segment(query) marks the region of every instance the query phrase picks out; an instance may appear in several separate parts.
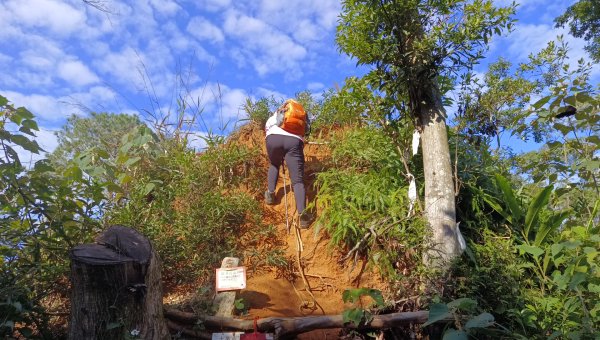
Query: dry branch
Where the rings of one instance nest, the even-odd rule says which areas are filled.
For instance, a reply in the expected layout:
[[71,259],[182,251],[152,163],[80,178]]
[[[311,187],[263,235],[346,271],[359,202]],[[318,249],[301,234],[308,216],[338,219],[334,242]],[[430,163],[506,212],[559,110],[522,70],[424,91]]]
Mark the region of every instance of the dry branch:
[[[361,329],[383,329],[395,327],[412,323],[417,323],[421,324],[426,322],[429,315],[429,311],[417,311],[415,312],[403,312],[373,316],[373,320],[369,324],[357,326],[351,323],[344,323],[341,315],[332,315],[284,318],[274,317],[265,318],[258,321],[258,331],[273,333],[278,337],[285,337],[320,329],[333,329],[338,328]],[[213,329],[221,331],[253,331],[253,321],[213,316],[198,316],[192,313],[184,312],[176,310],[168,310],[164,312],[166,318],[182,324],[192,325],[200,322],[208,329]],[[441,321],[453,321],[452,316]]]

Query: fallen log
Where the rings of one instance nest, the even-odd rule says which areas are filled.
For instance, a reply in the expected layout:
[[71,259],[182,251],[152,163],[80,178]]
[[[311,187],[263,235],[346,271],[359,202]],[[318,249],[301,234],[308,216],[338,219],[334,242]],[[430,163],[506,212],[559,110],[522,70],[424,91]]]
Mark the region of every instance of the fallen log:
[[[305,317],[291,317],[287,318],[279,317],[271,317],[258,320],[258,331],[265,332],[274,333],[276,338],[287,337],[319,329],[333,329],[337,328],[360,329],[384,329],[396,327],[413,323],[417,323],[421,324],[426,322],[429,315],[429,311],[418,311],[414,312],[405,312],[377,315],[373,315],[373,320],[366,324],[355,325],[352,323],[344,323],[342,315],[309,316]],[[192,313],[175,310],[165,310],[165,317],[180,324],[193,325],[200,322],[208,329],[222,331],[243,331],[247,332],[253,330],[253,321],[214,316],[199,316]],[[439,321],[440,322],[454,321],[454,318],[449,317]]]
[[167,327],[171,330],[173,334],[178,335],[184,335],[188,337],[191,337],[195,339],[208,340],[212,340],[212,335],[207,332],[203,332],[196,330],[188,328],[173,321],[167,319]]

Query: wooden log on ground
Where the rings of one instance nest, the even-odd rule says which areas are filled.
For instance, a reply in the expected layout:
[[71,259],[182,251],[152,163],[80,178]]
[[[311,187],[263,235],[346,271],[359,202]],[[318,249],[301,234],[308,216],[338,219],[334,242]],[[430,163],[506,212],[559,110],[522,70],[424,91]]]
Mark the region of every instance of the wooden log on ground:
[[71,311],[69,329],[69,339],[75,340],[126,339],[134,338],[155,340],[171,338],[163,315],[160,264],[159,259],[147,238],[133,229],[121,226],[112,226],[96,238],[96,243],[77,246],[70,251],[71,265]]
[[[349,328],[350,329],[384,329],[396,327],[413,323],[421,324],[426,322],[429,315],[429,311],[417,311],[415,312],[403,312],[380,315],[374,315],[372,321],[366,325],[362,325],[357,326],[351,323],[344,323],[341,315],[310,316],[306,317],[293,317],[287,318],[271,317],[258,320],[258,330],[261,332],[269,332],[274,333],[277,338],[286,337],[319,329]],[[212,329],[234,331],[244,331],[248,332],[253,330],[253,321],[213,316],[198,316],[192,313],[184,312],[176,310],[165,310],[165,317],[181,324],[193,325],[199,321],[208,329]],[[453,316],[439,321],[442,322],[454,321]]]

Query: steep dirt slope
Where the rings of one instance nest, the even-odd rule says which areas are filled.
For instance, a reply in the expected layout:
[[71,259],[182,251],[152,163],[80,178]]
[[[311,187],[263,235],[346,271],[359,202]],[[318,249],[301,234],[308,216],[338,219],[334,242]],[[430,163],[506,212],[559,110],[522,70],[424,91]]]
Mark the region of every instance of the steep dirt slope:
[[[241,296],[249,305],[249,317],[292,316],[331,314],[340,314],[345,308],[341,295],[345,289],[359,287],[382,288],[383,286],[376,273],[370,272],[364,263],[357,263],[354,270],[338,263],[338,259],[344,255],[329,248],[329,238],[323,230],[316,233],[317,226],[313,224],[308,230],[296,230],[295,224],[287,231],[286,219],[285,192],[287,192],[288,215],[290,224],[295,213],[295,203],[288,175],[286,172],[286,190],[284,190],[284,182],[281,171],[276,191],[276,206],[262,205],[267,222],[277,227],[278,243],[282,244],[291,267],[282,273],[282,270],[249,273],[246,290],[241,292]],[[326,160],[330,154],[327,145],[306,144],[304,151],[306,160],[305,173],[308,200],[311,202],[317,199],[314,186],[315,174],[323,169]],[[238,142],[248,146],[260,148],[263,161],[256,165],[264,168],[264,181],[266,189],[267,162],[263,130],[249,126],[240,130],[236,138]],[[301,240],[302,251],[298,251],[298,240]],[[298,262],[299,258],[303,268],[304,278]],[[305,281],[310,287],[309,291]]]

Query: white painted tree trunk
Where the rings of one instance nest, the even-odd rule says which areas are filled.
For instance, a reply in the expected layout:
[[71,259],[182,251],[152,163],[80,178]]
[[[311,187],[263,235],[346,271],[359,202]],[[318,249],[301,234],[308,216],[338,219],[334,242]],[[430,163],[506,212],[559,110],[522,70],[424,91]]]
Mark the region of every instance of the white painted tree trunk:
[[432,232],[432,238],[428,244],[428,249],[425,253],[423,260],[426,265],[446,269],[452,260],[461,254],[461,250],[458,239],[456,221],[454,185],[446,125],[446,117],[441,100],[441,95],[434,84],[428,96],[430,98],[420,105],[419,120],[421,130],[421,143],[423,154],[423,161],[425,188],[425,202],[424,213]]

